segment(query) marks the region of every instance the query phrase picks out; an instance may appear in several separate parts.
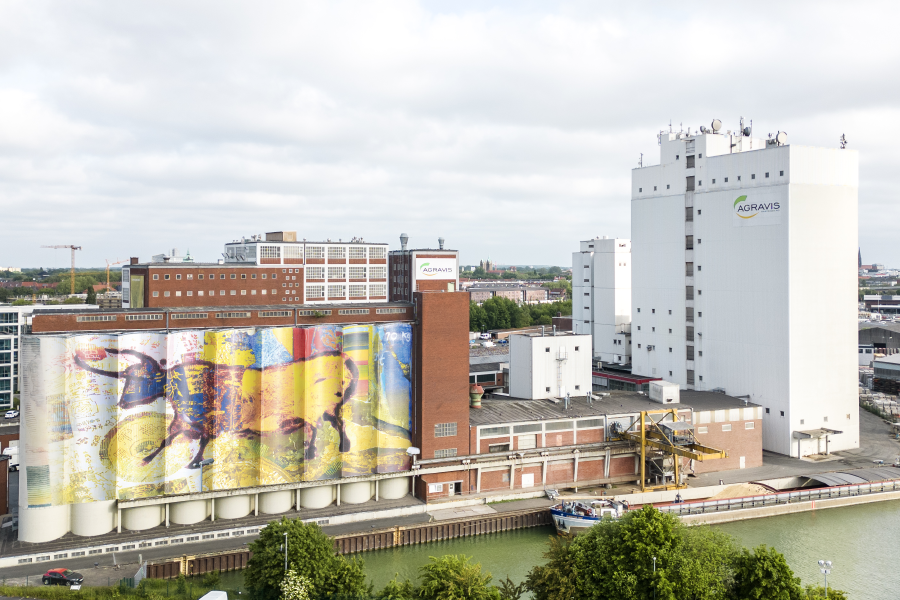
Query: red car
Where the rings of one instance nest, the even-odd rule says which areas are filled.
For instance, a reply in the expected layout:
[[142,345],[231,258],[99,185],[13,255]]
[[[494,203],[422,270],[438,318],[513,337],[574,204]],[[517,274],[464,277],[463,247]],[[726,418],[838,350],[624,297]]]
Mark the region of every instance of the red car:
[[77,572],[63,568],[49,569],[42,577],[42,581],[43,585],[81,585],[83,582],[83,575]]

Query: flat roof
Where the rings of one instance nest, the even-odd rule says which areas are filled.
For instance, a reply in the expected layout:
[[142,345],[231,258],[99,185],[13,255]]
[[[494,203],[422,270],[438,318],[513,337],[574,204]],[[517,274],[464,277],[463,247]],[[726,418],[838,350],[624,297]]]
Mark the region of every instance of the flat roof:
[[501,365],[506,363],[493,362],[488,363],[482,363],[470,364],[469,369],[470,373],[489,372],[498,372],[502,371]]
[[644,411],[673,408],[700,411],[721,410],[760,406],[751,402],[745,404],[743,400],[720,393],[712,392],[681,390],[681,404],[663,404],[650,400],[648,396],[637,392],[613,391],[607,396],[594,400],[589,404],[586,396],[570,397],[568,411],[563,400],[557,403],[545,399],[533,400],[493,395],[483,398],[481,409],[469,409],[470,425],[474,426],[561,419],[611,415],[629,414]]

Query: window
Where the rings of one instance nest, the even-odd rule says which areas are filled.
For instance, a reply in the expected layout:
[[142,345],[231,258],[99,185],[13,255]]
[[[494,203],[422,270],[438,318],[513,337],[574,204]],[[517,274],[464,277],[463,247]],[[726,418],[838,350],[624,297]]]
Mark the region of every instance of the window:
[[224,280],[226,278],[225,275],[226,274],[220,274],[220,280]]
[[116,315],[92,315],[90,316],[80,316],[76,317],[76,322],[91,322],[114,321],[118,320]]
[[780,411],[780,416],[782,417],[786,416],[785,415],[784,411]]
[[698,317],[702,317],[702,311],[698,311]]
[[382,297],[387,295],[387,288],[386,284],[371,284],[370,286],[369,293],[370,297]]
[[700,426],[702,427],[698,427],[698,434],[704,434],[708,433],[708,427],[704,427]]
[[384,259],[386,256],[386,247],[382,246],[378,246],[369,248],[369,259]]
[[362,266],[350,266],[349,269],[349,275],[350,279],[366,279],[366,267]]
[[550,387],[546,387],[545,390],[548,394],[550,391]]
[[513,427],[513,433],[516,434],[538,432],[542,431],[542,424],[538,423],[533,424],[517,425]]
[[231,275],[230,273],[230,278],[232,279],[236,279],[236,274],[232,273]]
[[570,421],[562,421],[545,423],[545,431],[557,431],[572,430],[574,427],[574,421],[568,420]]
[[579,346],[575,346],[575,350],[576,352],[580,351],[580,347]]
[[441,493],[443,490],[443,484],[441,483],[438,483],[434,484],[429,484],[428,489],[428,493]]
[[642,192],[642,188],[639,188],[639,192]]
[[181,280],[181,274],[176,274],[176,280]]
[[[489,453],[494,453],[509,452],[510,448],[509,442],[504,444],[492,444],[488,446]],[[508,473],[507,476],[508,478]]]
[[181,291],[176,291],[175,293],[176,297],[180,297],[181,295]]
[[741,177],[740,175],[737,177],[738,181],[741,181]]
[[698,216],[702,214],[702,210],[699,210],[698,208],[697,214]]
[[480,429],[479,433],[481,438],[502,436],[509,435],[509,426],[502,426],[500,427],[487,427]]
[[306,289],[307,298],[324,298],[325,294],[325,286],[321,285],[309,285]]
[[754,180],[755,180],[755,174],[751,174],[751,179]]
[[247,295],[247,291],[245,290],[241,290],[241,295]]
[[386,279],[386,268],[383,266],[375,266],[369,268],[369,275],[370,279]]
[[164,293],[164,297],[170,297],[170,293],[169,291],[165,291]]
[[828,422],[828,417],[826,417],[828,416],[824,417],[824,422]]
[[405,314],[408,310],[404,308],[376,308],[376,314]]
[[153,276],[153,280],[157,280],[159,279],[159,275],[158,274],[154,274]]
[[199,280],[203,280],[204,278],[204,274],[199,274],[198,277]]
[[755,422],[753,421],[746,421],[745,424],[745,429],[747,430],[754,429],[755,427]]
[[284,258],[289,259],[303,259],[303,249],[301,245],[297,245],[284,246]]
[[698,351],[698,355],[702,357],[703,356],[702,351]]
[[186,277],[187,280],[193,280],[193,274],[187,274]]
[[765,178],[769,178],[769,172],[766,172],[765,174]]
[[693,155],[689,155],[687,156],[686,157],[686,168],[694,168],[695,166],[695,156]]
[[642,312],[641,311],[640,307],[638,307],[637,310],[638,313]]
[[[641,344],[639,342],[638,346],[639,350],[641,348]],[[549,392],[549,387],[548,390]]]
[[350,284],[349,289],[350,297],[355,298],[366,297],[367,286],[364,284]]
[[457,451],[456,447],[451,449],[445,449],[435,450],[434,457],[436,459],[453,457],[457,456]]
[[655,308],[653,309],[651,309],[651,314],[655,314]]
[[[672,348],[670,346],[668,349],[669,353],[671,353],[672,352]],[[670,331],[671,333],[671,330]]]
[[273,273],[271,276],[271,279],[277,279],[277,273]]
[[[226,290],[219,290],[219,294],[220,296],[224,296],[226,292],[224,291]],[[214,292],[212,292],[211,295],[214,295]]]
[[328,267],[328,279],[335,280],[341,280],[346,279],[346,268],[341,266],[342,267]]
[[784,171],[782,169],[780,172],[780,176],[783,176],[784,175]]
[[676,155],[676,160],[679,160],[680,156],[678,155]]
[[549,353],[550,351],[550,347],[546,347],[545,350],[546,353]]
[[725,176],[724,181],[726,184],[729,180],[729,178],[727,177],[726,178]]
[[339,315],[353,315],[370,314],[370,309],[340,309],[338,312]]
[[654,191],[657,191],[657,186],[654,186]]
[[264,245],[260,247],[260,259],[281,259],[281,247],[279,246]]
[[341,298],[346,297],[346,286],[342,285],[327,285],[328,293],[328,298]]
[[[208,313],[171,313],[171,319],[175,320],[194,319],[208,319]],[[161,318],[161,315],[158,316]]]
[[236,290],[231,290],[230,293],[230,295],[236,295]]
[[157,297],[159,296],[159,292],[157,291],[153,291],[152,294],[153,297]]
[[251,312],[226,312],[224,313],[216,313],[216,318],[222,319],[225,318],[251,318]]
[[329,246],[327,251],[328,259],[342,259],[346,258],[346,251],[345,247],[341,246]]
[[580,385],[575,385],[575,390],[580,390]]
[[170,280],[170,276],[169,274],[165,274],[164,277],[165,280]]
[[266,273],[262,273],[264,274],[261,274],[261,278],[264,279],[268,278]]
[[300,310],[297,312],[298,316],[327,316],[332,314],[332,310]]
[[730,424],[723,424],[722,426],[722,430],[723,432],[727,432],[731,431],[732,427],[733,426],[729,423]]
[[443,423],[435,424],[435,428],[434,437],[438,438],[441,437],[452,437],[457,435],[457,425],[456,421],[451,423]]
[[670,190],[670,186],[668,183],[666,186],[667,191],[669,188]]
[[[247,277],[245,273],[242,273],[241,275],[241,279],[247,279]],[[231,277],[234,278],[234,276]]]
[[715,184],[716,183],[716,179],[714,177],[712,180],[712,184]]

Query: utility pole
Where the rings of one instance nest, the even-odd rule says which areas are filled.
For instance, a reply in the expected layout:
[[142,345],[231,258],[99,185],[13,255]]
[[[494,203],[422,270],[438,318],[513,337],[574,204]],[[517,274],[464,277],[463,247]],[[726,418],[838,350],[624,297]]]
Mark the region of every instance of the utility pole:
[[71,289],[70,294],[75,295],[75,250],[82,250],[82,246],[68,245],[45,245],[41,248],[66,249],[71,249],[71,272],[70,279],[71,283],[70,287]]

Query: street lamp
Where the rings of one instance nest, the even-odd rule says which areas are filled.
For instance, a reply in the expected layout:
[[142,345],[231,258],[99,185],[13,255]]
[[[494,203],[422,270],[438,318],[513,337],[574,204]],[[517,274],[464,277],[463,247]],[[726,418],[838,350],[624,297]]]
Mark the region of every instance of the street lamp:
[[192,467],[196,468],[198,465],[200,469],[200,492],[203,493],[203,467],[208,466],[213,464],[215,459],[213,458],[209,458],[193,463]]
[[828,590],[827,577],[831,572],[832,562],[825,560],[819,560],[818,564],[820,567],[820,572],[824,575],[825,589],[825,597],[828,598]]

